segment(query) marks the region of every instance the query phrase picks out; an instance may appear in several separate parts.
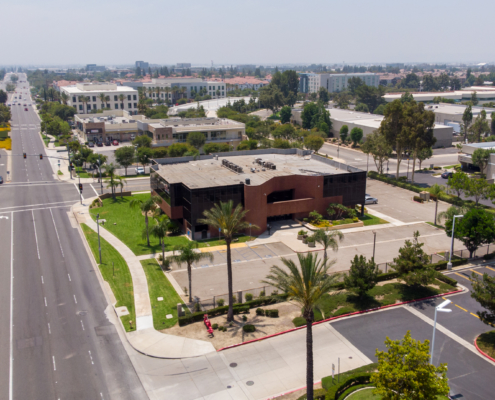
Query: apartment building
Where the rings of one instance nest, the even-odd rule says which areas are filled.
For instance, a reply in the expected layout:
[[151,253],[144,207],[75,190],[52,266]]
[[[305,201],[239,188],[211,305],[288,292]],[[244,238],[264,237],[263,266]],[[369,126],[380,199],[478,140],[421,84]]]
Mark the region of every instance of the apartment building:
[[300,74],[300,91],[303,93],[317,93],[321,86],[325,88],[330,92],[340,92],[348,89],[348,81],[353,77],[360,78],[366,85],[371,86],[378,87],[380,78],[378,74],[370,73],[359,73],[337,74],[325,74],[304,73]]
[[138,104],[138,91],[133,88],[110,83],[78,83],[74,85],[66,86],[60,88],[61,92],[65,92],[69,98],[67,104],[76,108],[77,112],[81,114],[91,113],[94,110],[102,109],[125,110],[132,114],[137,114]]
[[206,81],[200,78],[155,78],[148,82],[143,82],[142,86],[145,90],[145,95],[149,98],[167,100],[170,102],[175,103],[182,98],[193,98],[201,92],[205,95],[210,95],[212,99],[217,99],[226,97],[226,86],[225,82],[217,81]]

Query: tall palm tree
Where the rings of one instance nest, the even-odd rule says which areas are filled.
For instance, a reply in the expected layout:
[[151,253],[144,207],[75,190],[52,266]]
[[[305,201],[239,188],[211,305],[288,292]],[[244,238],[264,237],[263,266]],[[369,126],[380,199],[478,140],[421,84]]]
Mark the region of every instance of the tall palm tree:
[[191,267],[193,263],[196,263],[202,260],[206,260],[213,261],[213,255],[209,252],[198,252],[194,251],[198,248],[198,242],[191,241],[184,245],[178,246],[174,249],[179,251],[178,255],[169,256],[168,259],[172,262],[176,262],[180,267],[183,263],[187,265],[187,269],[189,285],[189,302],[192,303],[192,269]]
[[[248,211],[243,209],[241,204],[238,204],[234,209],[232,200],[224,203],[222,202],[215,204],[211,210],[204,211],[205,218],[199,220],[200,223],[209,225],[219,229],[221,234],[224,236],[227,248],[227,263],[228,281],[229,303],[229,309],[227,319],[229,322],[233,320],[233,283],[232,270],[231,247],[231,243],[235,234],[248,229],[250,227],[249,223],[243,220]],[[252,224],[251,228],[258,229],[258,226]]]
[[64,105],[67,105],[68,99],[69,101],[69,95],[68,97],[67,93],[63,92],[61,94],[61,99]]
[[87,113],[87,104],[90,100],[91,99],[87,96],[80,96],[79,99],[79,101],[83,103],[83,108],[84,114]]
[[180,88],[181,96],[181,98],[184,98],[185,96],[186,91],[187,93],[187,88],[183,86],[183,87]]
[[152,87],[148,87],[147,92],[148,90],[149,98],[152,98],[153,89]]
[[107,181],[108,182],[108,186],[106,187],[110,187],[112,191],[112,196],[115,201],[115,189],[118,185],[118,183],[116,183],[116,174],[115,174],[117,167],[115,164],[111,163],[109,164],[105,164],[103,167],[109,178]]
[[320,229],[315,232],[314,236],[316,241],[324,246],[324,262],[327,262],[328,257],[327,254],[327,250],[329,247],[334,251],[338,251],[338,246],[339,246],[338,242],[344,240],[344,235],[341,231],[337,230],[330,231],[327,233],[324,229]]
[[156,94],[157,99],[159,99],[161,91],[161,90],[160,86],[158,86],[155,88]]
[[438,202],[440,194],[444,192],[445,188],[444,186],[440,185],[435,183],[435,184],[430,187],[429,190],[430,194],[436,196],[435,213],[434,225],[436,226],[437,224],[437,214]]
[[100,93],[99,96],[99,98],[101,102],[101,109],[104,109],[105,107],[105,101],[106,97],[104,93]]
[[110,96],[108,95],[105,96],[106,108],[110,108],[109,107]]
[[119,98],[119,100],[121,103],[121,107],[122,111],[124,109],[124,105],[125,97],[123,94],[120,94],[118,98]]
[[165,249],[165,244],[164,239],[167,235],[170,230],[171,222],[168,216],[164,214],[160,215],[157,212],[154,217],[156,224],[151,227],[150,232],[151,235],[159,239],[160,244],[162,249],[162,264],[166,263],[165,262],[165,255],[164,257]]
[[166,96],[167,102],[166,100],[167,106],[170,102],[170,94],[172,90],[171,88],[167,86],[167,87],[164,88],[164,89]]
[[115,176],[115,178],[117,181],[117,187],[120,187],[121,191],[121,198],[123,198],[122,191],[123,193],[123,188],[127,182],[124,178],[125,177],[119,176]]
[[157,196],[150,196],[150,198],[143,200],[136,198],[132,199],[129,204],[131,208],[139,208],[143,214],[144,213],[146,229],[147,245],[150,246],[149,235],[149,220],[148,213],[155,210],[157,206],[161,201],[161,197]]
[[171,90],[172,92],[172,100],[173,104],[175,101],[173,100],[178,98],[177,97],[178,93],[180,90],[178,86],[173,86]]
[[317,307],[323,296],[331,290],[332,286],[337,282],[338,276],[337,274],[328,275],[328,271],[334,261],[328,263],[319,261],[317,255],[313,253],[305,254],[298,254],[298,258],[300,266],[300,270],[292,260],[284,258],[280,258],[288,271],[277,266],[271,267],[269,274],[264,282],[273,286],[285,293],[301,306],[303,315],[307,323],[306,338],[307,364],[306,376],[307,390],[307,400],[313,400],[313,348],[312,325],[314,318],[314,308]]

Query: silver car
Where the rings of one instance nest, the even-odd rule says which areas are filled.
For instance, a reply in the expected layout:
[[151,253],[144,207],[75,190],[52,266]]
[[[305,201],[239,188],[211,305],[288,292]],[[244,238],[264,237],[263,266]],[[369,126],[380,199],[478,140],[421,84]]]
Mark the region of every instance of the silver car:
[[365,199],[365,203],[366,205],[371,204],[376,204],[378,203],[378,199],[373,197],[366,197]]

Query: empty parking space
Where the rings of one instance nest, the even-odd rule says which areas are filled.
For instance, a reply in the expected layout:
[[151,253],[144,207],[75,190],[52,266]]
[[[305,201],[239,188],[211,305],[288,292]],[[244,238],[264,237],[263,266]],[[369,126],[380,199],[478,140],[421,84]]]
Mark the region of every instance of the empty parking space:
[[253,251],[262,259],[267,259],[277,257],[278,255],[271,247],[270,245],[260,245],[256,246],[252,246],[251,249]]
[[280,242],[276,242],[278,243],[273,243],[265,245],[270,249],[271,253],[272,252],[279,256],[285,256],[289,254],[292,254],[293,252],[289,247],[284,244]]

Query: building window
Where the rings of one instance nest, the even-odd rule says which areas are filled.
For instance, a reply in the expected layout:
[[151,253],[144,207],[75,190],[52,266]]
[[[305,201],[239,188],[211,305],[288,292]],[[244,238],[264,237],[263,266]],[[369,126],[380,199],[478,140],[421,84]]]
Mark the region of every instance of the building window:
[[174,133],[173,135],[173,139],[179,142],[186,142],[187,137],[188,133]]
[[79,106],[79,110],[81,110],[82,112],[83,108],[83,107],[80,103]]
[[128,107],[129,109],[132,108],[132,104],[130,103],[128,103]]
[[87,106],[88,111],[89,110],[91,110],[91,106],[89,103]]
[[77,100],[76,96],[73,96],[73,101],[74,103],[78,101]]
[[137,99],[136,95],[133,95],[133,100],[137,100]]
[[127,96],[128,100],[131,100],[131,95],[129,95]]
[[209,86],[209,90],[211,90],[211,86]]
[[114,95],[114,101],[118,101],[118,96],[116,95]]
[[118,109],[119,107],[118,103],[115,104],[115,109]]
[[137,103],[134,103],[134,108],[137,108]]

